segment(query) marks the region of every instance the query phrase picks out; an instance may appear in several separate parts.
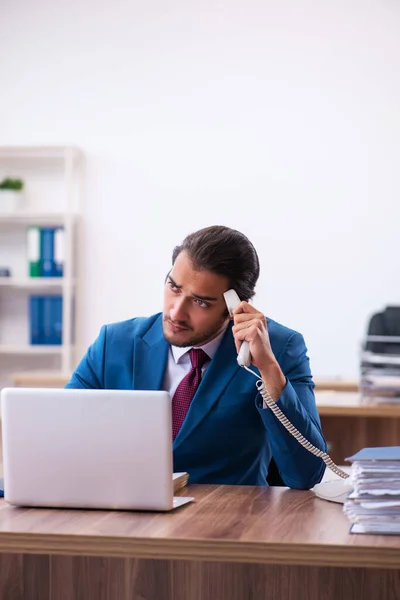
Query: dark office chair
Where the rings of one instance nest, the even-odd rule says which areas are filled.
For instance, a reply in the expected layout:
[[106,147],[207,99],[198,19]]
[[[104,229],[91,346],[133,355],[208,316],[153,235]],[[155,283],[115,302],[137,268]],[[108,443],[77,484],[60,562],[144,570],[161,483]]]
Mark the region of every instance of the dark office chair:
[[[370,319],[367,330],[367,336],[400,336],[400,306],[387,306],[384,311],[374,314]],[[365,350],[371,352],[378,354],[389,354],[400,355],[400,343],[395,342],[375,341],[371,341],[367,340],[365,344]]]
[[285,484],[282,479],[280,475],[277,467],[275,462],[273,458],[272,457],[269,466],[268,470],[267,481],[268,485],[273,486],[285,486]]

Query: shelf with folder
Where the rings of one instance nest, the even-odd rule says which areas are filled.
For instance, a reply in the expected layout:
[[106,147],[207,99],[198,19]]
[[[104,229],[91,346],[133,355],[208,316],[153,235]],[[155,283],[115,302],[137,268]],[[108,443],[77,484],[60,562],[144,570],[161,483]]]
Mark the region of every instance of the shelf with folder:
[[[13,278],[11,277],[7,278],[0,278],[0,288],[14,288],[30,290],[35,289],[62,288],[65,283],[65,279],[62,277],[51,277]],[[72,280],[70,283],[72,286],[76,285],[76,280]]]
[[65,346],[61,345],[49,345],[41,344],[35,345],[23,344],[19,345],[15,344],[0,344],[0,354],[17,355],[39,355],[60,354],[65,351]]

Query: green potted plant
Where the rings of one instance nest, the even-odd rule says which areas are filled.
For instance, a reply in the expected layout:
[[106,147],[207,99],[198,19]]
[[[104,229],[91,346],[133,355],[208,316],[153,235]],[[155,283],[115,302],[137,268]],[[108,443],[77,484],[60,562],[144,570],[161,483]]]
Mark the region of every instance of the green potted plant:
[[0,212],[13,212],[17,210],[21,207],[22,191],[24,187],[24,183],[21,179],[5,178],[0,183]]

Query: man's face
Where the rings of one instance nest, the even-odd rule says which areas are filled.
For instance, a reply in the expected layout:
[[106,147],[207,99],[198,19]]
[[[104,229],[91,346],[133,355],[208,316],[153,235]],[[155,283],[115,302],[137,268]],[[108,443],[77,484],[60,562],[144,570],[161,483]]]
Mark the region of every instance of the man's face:
[[223,295],[229,288],[229,282],[226,277],[217,275],[206,270],[196,271],[187,253],[182,251],[178,256],[165,284],[163,319],[163,331],[165,339],[171,344],[180,347],[199,346],[214,339],[225,327],[229,319]]

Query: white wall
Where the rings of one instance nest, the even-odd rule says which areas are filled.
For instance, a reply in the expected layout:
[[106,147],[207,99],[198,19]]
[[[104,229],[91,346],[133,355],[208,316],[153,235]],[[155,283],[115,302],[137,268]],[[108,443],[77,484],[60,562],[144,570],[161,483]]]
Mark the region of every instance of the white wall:
[[243,230],[253,241],[260,254],[262,272],[255,303],[270,316],[304,333],[316,376],[356,376],[358,369],[358,347],[369,314],[387,303],[399,303],[400,139],[400,4],[391,0],[285,0],[199,1],[59,0],[19,0],[2,5],[0,24],[0,144],[73,143],[83,148],[88,158],[83,259],[85,274],[82,338],[85,346],[92,341],[102,323],[157,311],[161,308],[163,279],[169,267],[172,247],[191,231],[210,224],[226,224]]

